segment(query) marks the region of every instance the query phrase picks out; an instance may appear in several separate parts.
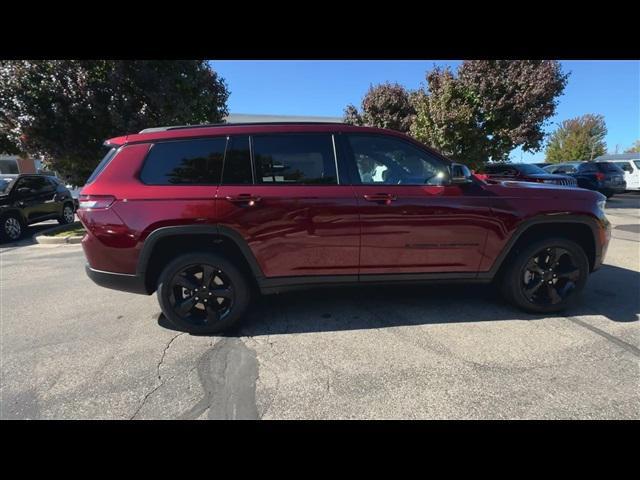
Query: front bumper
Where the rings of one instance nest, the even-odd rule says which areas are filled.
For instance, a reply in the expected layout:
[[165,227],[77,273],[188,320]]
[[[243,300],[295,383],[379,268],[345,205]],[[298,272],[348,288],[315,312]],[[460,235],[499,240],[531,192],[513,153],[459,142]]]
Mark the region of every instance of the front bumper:
[[88,264],[84,266],[87,276],[97,284],[103,287],[133,293],[149,295],[145,285],[144,279],[138,275],[109,272],[92,269]]

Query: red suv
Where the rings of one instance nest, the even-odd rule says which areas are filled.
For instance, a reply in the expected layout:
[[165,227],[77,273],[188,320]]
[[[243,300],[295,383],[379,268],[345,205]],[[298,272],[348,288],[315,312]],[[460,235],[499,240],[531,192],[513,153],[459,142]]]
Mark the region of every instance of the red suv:
[[515,182],[485,182],[471,175],[468,169],[396,131],[336,124],[235,124],[156,128],[106,141],[110,149],[81,192],[78,214],[87,231],[82,243],[88,262],[86,272],[98,285],[147,295],[156,291],[163,313],[180,329],[200,333],[214,333],[230,327],[242,317],[254,292],[275,293],[298,288],[360,284],[461,281],[486,283],[496,280],[506,297],[516,305],[532,312],[555,312],[568,306],[584,287],[588,274],[601,266],[611,231],[603,210],[605,197],[596,192],[552,185]]

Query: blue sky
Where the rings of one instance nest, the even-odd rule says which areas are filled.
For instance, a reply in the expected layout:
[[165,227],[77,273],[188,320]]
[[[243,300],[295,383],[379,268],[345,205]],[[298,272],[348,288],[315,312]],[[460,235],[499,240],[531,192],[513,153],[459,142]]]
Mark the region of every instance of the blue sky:
[[[386,81],[397,82],[410,89],[418,88],[425,82],[425,72],[435,65],[456,67],[461,61],[424,60],[406,61],[357,61],[351,60],[329,61],[273,61],[269,60],[251,61],[214,61],[212,67],[226,79],[231,92],[228,104],[231,113],[297,115],[341,116],[344,108],[349,102],[359,106],[364,94],[370,85]],[[640,137],[640,61],[561,61],[563,70],[571,73],[564,94],[560,97],[556,115],[545,130],[552,131],[556,122],[587,113],[604,114],[608,130],[607,147],[612,152],[618,144],[620,153]],[[544,160],[544,151],[523,154],[518,150],[512,153],[511,159],[531,162]]]

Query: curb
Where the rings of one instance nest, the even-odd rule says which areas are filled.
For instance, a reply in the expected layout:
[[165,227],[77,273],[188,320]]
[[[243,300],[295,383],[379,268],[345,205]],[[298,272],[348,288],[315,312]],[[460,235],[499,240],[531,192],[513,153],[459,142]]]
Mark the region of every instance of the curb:
[[32,238],[39,244],[79,244],[84,236],[72,235],[55,237],[47,236],[48,235],[64,231],[70,229],[74,229],[81,226],[81,222],[74,222],[70,224],[57,226],[40,232]]

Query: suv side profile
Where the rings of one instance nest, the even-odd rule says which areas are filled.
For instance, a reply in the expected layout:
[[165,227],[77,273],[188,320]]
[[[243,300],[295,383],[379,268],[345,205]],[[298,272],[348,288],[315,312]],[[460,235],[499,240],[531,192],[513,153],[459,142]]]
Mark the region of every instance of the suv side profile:
[[336,124],[237,124],[155,128],[104,142],[110,149],[81,192],[78,214],[87,231],[82,243],[88,261],[86,272],[98,285],[141,294],[156,293],[164,315],[180,329],[196,333],[216,333],[232,327],[242,318],[254,293],[268,294],[309,287],[420,282],[496,282],[508,300],[527,311],[543,313],[564,309],[576,300],[590,273],[600,268],[609,242],[610,226],[604,213],[605,198],[599,193],[576,188],[538,183],[483,181],[471,175],[469,170],[407,136],[390,130]]
[[15,174],[13,175],[0,175],[0,239],[6,241],[15,241],[19,239],[28,225],[51,219],[57,219],[60,224],[72,223],[75,218],[75,205],[70,192],[58,179],[52,176],[39,174]]

